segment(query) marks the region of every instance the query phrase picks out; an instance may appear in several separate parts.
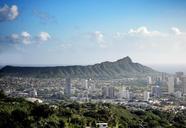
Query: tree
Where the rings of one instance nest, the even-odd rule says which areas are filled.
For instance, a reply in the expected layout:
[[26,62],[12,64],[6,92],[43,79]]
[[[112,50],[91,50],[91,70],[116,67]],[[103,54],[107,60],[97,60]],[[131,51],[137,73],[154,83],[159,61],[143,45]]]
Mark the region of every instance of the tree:
[[42,118],[46,118],[50,116],[50,115],[54,113],[53,109],[49,108],[49,106],[47,105],[35,105],[33,109],[32,108],[31,113],[34,117],[36,121],[37,120],[41,118],[42,116]]
[[11,115],[13,120],[16,121],[20,122],[25,120],[27,117],[27,113],[19,109],[15,109],[17,110],[12,111]]
[[0,90],[0,99],[2,99],[6,98],[6,96],[3,91],[4,90]]
[[5,127],[10,128],[14,128],[13,123],[11,119],[11,115],[7,112],[0,112],[0,128],[7,128]]

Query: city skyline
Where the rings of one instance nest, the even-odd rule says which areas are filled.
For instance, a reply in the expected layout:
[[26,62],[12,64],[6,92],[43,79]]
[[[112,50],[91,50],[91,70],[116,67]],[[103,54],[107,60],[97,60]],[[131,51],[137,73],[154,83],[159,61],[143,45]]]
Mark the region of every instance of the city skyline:
[[147,65],[165,65],[169,64],[176,65],[182,65],[186,64],[186,60],[184,60],[186,53],[186,23],[184,22],[186,19],[186,1],[182,0],[150,0],[143,0],[139,1],[135,0],[130,1],[128,0],[113,0],[109,1],[103,0],[101,1],[97,0],[91,1],[81,0],[77,1],[73,0],[53,1],[46,0],[44,3],[42,0],[36,1],[29,1],[11,0],[13,1],[2,0],[0,4],[0,27],[2,31],[0,31],[0,64],[3,65],[84,65],[93,64],[106,61],[114,61],[129,55],[134,61]]

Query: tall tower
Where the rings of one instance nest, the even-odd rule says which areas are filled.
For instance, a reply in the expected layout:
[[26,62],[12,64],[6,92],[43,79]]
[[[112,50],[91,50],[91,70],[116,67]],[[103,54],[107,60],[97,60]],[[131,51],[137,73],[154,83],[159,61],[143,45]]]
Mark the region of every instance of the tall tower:
[[148,101],[150,97],[150,92],[146,91],[144,91],[144,101]]
[[174,77],[173,76],[169,76],[168,79],[167,83],[168,85],[168,94],[170,94],[174,93]]
[[70,97],[71,95],[71,79],[70,78],[66,78],[66,83],[64,91],[65,96]]

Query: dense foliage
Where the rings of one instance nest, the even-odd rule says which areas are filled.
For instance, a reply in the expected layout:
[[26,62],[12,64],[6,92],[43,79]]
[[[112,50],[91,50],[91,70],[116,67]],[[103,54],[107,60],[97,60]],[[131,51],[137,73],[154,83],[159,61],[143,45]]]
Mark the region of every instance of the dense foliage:
[[50,105],[35,103],[31,103],[19,98],[9,98],[0,93],[0,128],[65,128],[84,128],[85,126],[89,126],[96,127],[96,122],[107,122],[110,128],[116,128],[163,128],[186,128],[186,111],[183,111],[176,114],[166,112],[162,112],[158,110],[154,110],[150,109],[145,111],[139,110],[127,110],[124,106],[101,103],[94,104],[92,103],[85,103],[81,104],[74,102],[65,102],[55,105]]

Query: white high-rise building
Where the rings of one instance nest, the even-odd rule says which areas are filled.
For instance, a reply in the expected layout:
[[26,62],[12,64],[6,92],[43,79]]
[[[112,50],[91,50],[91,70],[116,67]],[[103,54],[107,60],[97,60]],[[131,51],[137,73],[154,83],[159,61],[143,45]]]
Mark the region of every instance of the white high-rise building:
[[119,90],[119,96],[122,100],[123,98],[129,100],[130,98],[130,94],[129,90],[125,87],[121,87],[123,88]]
[[152,78],[153,77],[149,76],[147,78],[147,84],[151,85],[152,84],[153,84]]
[[82,83],[83,87],[83,88],[88,89],[88,80],[87,79],[83,79]]
[[175,80],[176,85],[181,85],[182,82],[180,78],[178,77],[176,77]]
[[30,96],[33,97],[37,97],[37,91],[34,87],[30,92]]
[[121,93],[121,98],[130,99],[130,94],[129,90],[125,87],[123,87]]
[[167,83],[168,85],[168,94],[173,94],[174,92],[174,76],[169,76],[168,79]]
[[144,101],[148,101],[150,97],[150,92],[146,91],[144,91]]

